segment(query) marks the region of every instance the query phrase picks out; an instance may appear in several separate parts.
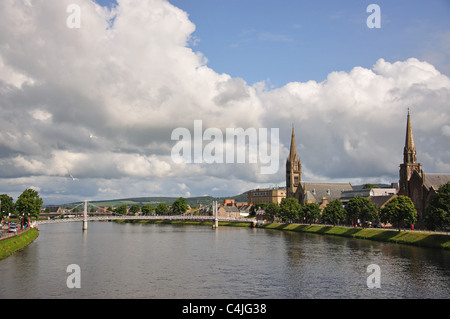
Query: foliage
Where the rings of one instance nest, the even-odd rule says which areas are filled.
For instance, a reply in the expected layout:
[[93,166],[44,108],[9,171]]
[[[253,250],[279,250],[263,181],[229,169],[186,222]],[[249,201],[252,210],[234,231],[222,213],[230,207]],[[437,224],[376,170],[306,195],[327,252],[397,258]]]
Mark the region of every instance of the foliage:
[[427,228],[433,230],[440,229],[444,229],[450,225],[450,181],[440,187],[437,193],[431,200],[428,207],[425,210],[424,214],[424,218],[425,224]]
[[370,183],[366,184],[363,186],[363,189],[368,189],[379,188],[379,186],[372,184],[368,184]]
[[123,215],[126,215],[127,213],[127,206],[125,205],[121,205],[119,206],[115,209],[115,213]]
[[389,202],[382,208],[380,214],[380,218],[381,222],[386,223],[390,223],[396,226],[399,230],[406,225],[414,224],[417,220],[417,212],[410,198],[409,197],[400,195]]
[[317,219],[319,219],[321,211],[319,204],[315,203],[309,203],[304,205],[301,209],[300,214],[300,218],[305,220],[305,222],[310,224],[314,223]]
[[2,216],[8,216],[9,213],[14,213],[15,207],[13,200],[14,199],[6,194],[5,194],[0,195],[0,196],[1,204],[0,202],[1,207],[0,214],[0,219],[4,217]]
[[322,220],[325,222],[335,225],[345,220],[346,214],[346,212],[341,201],[338,199],[331,201],[325,208],[322,215]]
[[376,205],[367,198],[361,197],[353,197],[348,203],[345,209],[346,209],[347,218],[349,218],[356,225],[358,218],[364,226],[365,222],[366,223],[375,221],[378,209]]
[[174,202],[172,205],[172,209],[173,213],[177,215],[185,213],[187,210],[188,209],[186,199],[182,197],[181,197],[174,201]]
[[134,215],[134,214],[138,213],[141,209],[139,205],[135,204],[131,206],[129,210],[129,213]]
[[141,211],[144,215],[148,215],[154,212],[155,211],[155,207],[151,206],[153,205],[143,205],[141,209]]
[[32,189],[26,189],[18,198],[16,202],[16,208],[19,214],[29,215],[31,217],[38,217],[40,212],[43,201],[39,196],[38,192]]
[[164,203],[159,203],[155,209],[155,213],[158,215],[163,215],[167,214],[168,210],[168,206]]
[[275,203],[269,203],[265,208],[265,215],[267,220],[269,220],[273,221],[275,219],[273,218],[279,215],[280,209],[279,205]]
[[280,208],[280,212],[279,214],[283,221],[289,221],[298,220],[300,211],[301,210],[301,206],[296,198],[285,198],[281,200]]

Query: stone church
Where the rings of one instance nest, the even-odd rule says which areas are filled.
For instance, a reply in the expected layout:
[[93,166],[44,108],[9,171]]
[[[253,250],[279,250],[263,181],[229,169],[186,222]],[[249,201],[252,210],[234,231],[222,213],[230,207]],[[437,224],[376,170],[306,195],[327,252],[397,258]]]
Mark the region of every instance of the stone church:
[[417,153],[414,143],[411,122],[409,109],[408,111],[406,129],[406,135],[403,156],[403,162],[400,166],[399,175],[399,195],[404,195],[410,197],[415,206],[419,216],[419,222],[422,217],[425,208],[431,199],[436,193],[439,187],[450,181],[450,174],[440,173],[425,173],[422,168],[421,164],[417,160]]
[[292,132],[290,149],[290,153],[286,163],[286,198],[296,198],[302,206],[303,205],[309,203],[317,203],[323,208],[331,201],[341,198],[342,191],[354,190],[350,183],[324,183],[302,182],[302,166],[301,161],[297,153],[294,129],[293,127]]
[[[420,222],[425,208],[431,199],[436,193],[439,187],[450,181],[450,174],[438,173],[425,173],[422,168],[421,164],[417,162],[417,153],[414,143],[410,115],[409,108],[408,111],[406,129],[406,136],[403,157],[403,162],[400,166],[399,174],[398,195],[404,195],[410,197],[418,213]],[[351,183],[314,183],[302,181],[302,166],[301,161],[297,153],[294,129],[292,129],[290,152],[289,156],[286,162],[286,198],[297,198],[300,204],[313,203],[317,203],[323,208],[332,200],[341,198],[343,192],[353,190]]]

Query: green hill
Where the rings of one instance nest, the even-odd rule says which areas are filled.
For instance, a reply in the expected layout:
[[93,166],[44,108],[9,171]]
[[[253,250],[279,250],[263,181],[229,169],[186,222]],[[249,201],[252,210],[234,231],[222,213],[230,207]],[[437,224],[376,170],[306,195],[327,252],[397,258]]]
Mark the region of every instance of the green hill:
[[[137,204],[137,205],[141,206],[149,204],[149,205],[156,206],[160,203],[164,203],[168,205],[172,205],[175,200],[180,197],[139,197],[135,198],[130,198],[109,200],[99,201],[94,201],[88,202],[96,206],[106,206],[117,207],[121,205],[125,205],[129,206]],[[227,197],[218,197],[206,196],[192,197],[186,198],[186,203],[192,207],[199,207],[201,203],[202,206],[209,205],[214,201],[223,202],[224,199],[233,199],[237,202],[247,202],[247,193],[241,193],[243,194]],[[77,202],[75,203],[70,203],[62,205],[64,207],[72,207],[80,204],[82,202]]]

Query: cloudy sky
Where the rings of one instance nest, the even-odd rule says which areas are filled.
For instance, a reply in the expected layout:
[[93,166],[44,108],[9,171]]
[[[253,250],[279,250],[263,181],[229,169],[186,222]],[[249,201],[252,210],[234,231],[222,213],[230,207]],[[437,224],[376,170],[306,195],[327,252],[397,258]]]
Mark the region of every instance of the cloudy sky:
[[[260,186],[285,185],[285,164],[293,125],[295,129],[298,150],[303,166],[303,181],[348,181],[353,184],[396,182],[403,151],[407,111],[410,107],[418,158],[426,172],[450,172],[450,3],[445,0],[417,1],[393,1],[201,0],[1,0],[0,5],[0,191],[16,198],[27,188],[37,189],[46,204],[146,196],[232,196]],[[278,170],[272,174],[260,174],[264,162],[257,152],[255,161],[216,163],[189,163],[173,160],[172,151],[179,143],[171,134],[179,128],[192,133],[191,139],[182,139],[205,148],[211,142],[205,137],[195,140],[194,121],[202,121],[202,132],[223,132],[223,139],[214,134],[214,142],[225,142],[225,130],[238,128],[272,132],[278,129],[280,139],[276,149]],[[381,28],[368,28],[367,20],[374,12],[365,10],[373,2],[381,9]],[[256,145],[260,147],[269,141],[259,137]]]

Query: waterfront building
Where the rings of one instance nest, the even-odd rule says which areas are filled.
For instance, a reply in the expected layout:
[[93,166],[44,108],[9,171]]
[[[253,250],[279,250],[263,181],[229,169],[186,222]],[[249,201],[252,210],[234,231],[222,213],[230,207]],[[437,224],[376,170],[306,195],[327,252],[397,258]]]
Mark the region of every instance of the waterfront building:
[[255,205],[263,203],[268,203],[266,204],[273,203],[280,204],[283,198],[286,198],[286,189],[278,187],[273,187],[271,188],[260,188],[252,190],[247,192],[248,204]]
[[406,135],[403,156],[403,162],[400,166],[399,175],[399,195],[402,195],[410,197],[419,215],[419,222],[423,215],[424,209],[429,203],[431,199],[436,193],[439,187],[450,181],[450,174],[446,173],[425,173],[422,168],[421,164],[417,160],[417,154],[414,142],[409,108],[408,110],[406,129]]
[[324,183],[310,182],[302,182],[302,176],[301,161],[297,152],[294,128],[292,128],[291,144],[289,156],[286,162],[286,198],[296,198],[302,206],[303,205],[309,203],[318,203],[323,209],[330,202],[336,199],[340,199],[343,192],[353,190],[351,183],[338,183],[328,182]]

